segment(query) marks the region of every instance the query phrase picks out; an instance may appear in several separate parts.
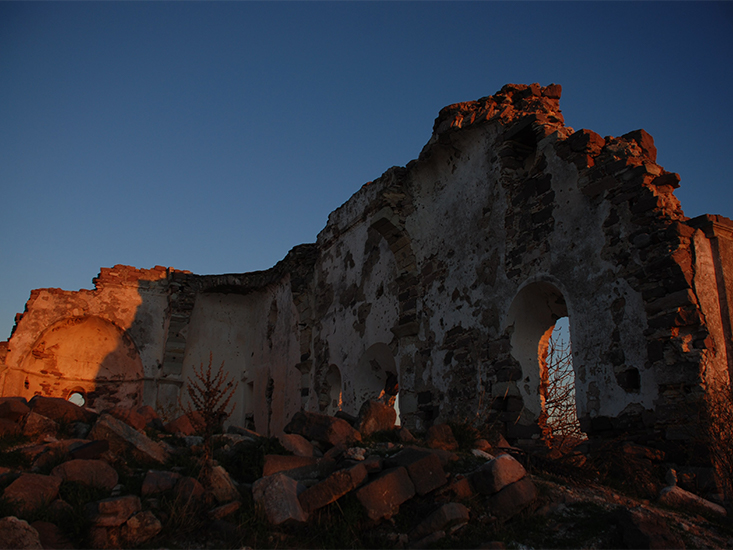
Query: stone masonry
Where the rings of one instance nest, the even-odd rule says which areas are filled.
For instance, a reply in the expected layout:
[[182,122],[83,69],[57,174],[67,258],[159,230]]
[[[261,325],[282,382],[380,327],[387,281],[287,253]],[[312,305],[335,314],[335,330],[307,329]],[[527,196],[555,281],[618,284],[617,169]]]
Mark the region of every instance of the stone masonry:
[[422,430],[447,419],[498,423],[510,443],[531,443],[541,439],[543,416],[544,347],[557,319],[568,316],[572,338],[577,413],[584,431],[592,437],[628,432],[649,440],[683,441],[695,435],[701,396],[729,381],[733,355],[733,222],[721,216],[685,217],[675,196],[680,177],[658,165],[652,136],[640,129],[615,138],[565,126],[559,106],[561,86],[507,85],[493,96],[442,108],[427,146],[405,167],[394,167],[367,184],[331,215],[316,243],[296,247],[272,269],[254,273],[208,276],[158,267],[148,271],[122,266],[102,270],[92,291],[34,290],[9,342],[0,376],[2,395],[67,397],[78,392],[94,407],[147,404],[173,416],[192,369],[211,360],[215,368],[221,365],[240,383],[232,422],[268,434],[278,434],[297,410],[357,415],[364,400],[384,397],[383,390],[398,383],[397,404],[402,425]]

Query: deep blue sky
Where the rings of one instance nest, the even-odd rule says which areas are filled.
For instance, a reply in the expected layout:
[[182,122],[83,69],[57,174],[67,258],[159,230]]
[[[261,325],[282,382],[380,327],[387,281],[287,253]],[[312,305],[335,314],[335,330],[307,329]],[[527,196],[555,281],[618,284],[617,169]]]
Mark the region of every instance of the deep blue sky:
[[0,275],[0,339],[9,336],[15,312],[21,311],[33,287],[89,288],[100,267],[123,263],[139,267],[170,266],[203,274],[251,271],[271,267],[297,244],[314,241],[329,213],[391,166],[409,163],[429,139],[434,119],[442,106],[493,94],[506,83],[563,84],[562,109],[567,125],[613,136],[643,127],[655,137],[660,165],[683,176],[678,195],[688,216],[714,212],[733,217],[730,163],[733,142],[733,3],[524,2],[318,3],[313,2],[139,3],[0,3],[0,169],[2,256]]

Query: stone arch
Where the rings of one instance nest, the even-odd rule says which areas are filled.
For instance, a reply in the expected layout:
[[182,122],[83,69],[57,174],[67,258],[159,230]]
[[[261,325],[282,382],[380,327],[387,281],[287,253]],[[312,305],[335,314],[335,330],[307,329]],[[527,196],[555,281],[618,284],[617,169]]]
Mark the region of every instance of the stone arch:
[[87,406],[99,409],[118,405],[132,407],[141,405],[143,386],[143,366],[137,347],[126,332],[111,322],[96,316],[70,317],[55,323],[41,334],[21,363],[21,370],[24,377],[24,387],[27,397],[37,394],[67,399],[74,392],[83,394]]
[[545,399],[548,379],[547,364],[548,343],[557,321],[561,318],[570,316],[564,294],[557,286],[548,282],[538,281],[529,284],[520,289],[509,308],[506,325],[510,330],[511,357],[521,366],[521,378],[516,381],[516,389],[523,402],[523,408],[517,423],[526,428],[526,432],[537,438],[546,429]]

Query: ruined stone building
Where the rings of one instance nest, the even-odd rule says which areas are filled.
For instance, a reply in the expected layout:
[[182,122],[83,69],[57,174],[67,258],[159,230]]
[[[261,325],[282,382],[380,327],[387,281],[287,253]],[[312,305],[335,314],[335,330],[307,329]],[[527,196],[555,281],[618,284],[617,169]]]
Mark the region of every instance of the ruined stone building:
[[149,270],[120,266],[101,270],[93,290],[34,289],[8,343],[0,380],[3,395],[82,396],[90,406],[149,404],[172,415],[194,365],[219,364],[239,382],[232,422],[271,434],[279,432],[297,409],[356,414],[364,399],[378,397],[390,372],[399,382],[398,405],[402,424],[419,430],[446,418],[499,422],[510,442],[527,443],[540,437],[543,417],[544,346],[557,319],[567,316],[572,337],[577,411],[583,430],[592,436],[629,431],[662,440],[687,439],[696,429],[695,408],[702,394],[729,379],[733,357],[731,326],[733,290],[733,221],[716,215],[686,219],[673,192],[680,178],[657,165],[653,138],[642,129],[606,139],[591,131],[566,128],[559,108],[560,86],[508,85],[493,96],[445,107],[436,119],[432,136],[418,157],[404,167],[394,167],[363,187],[333,213],[314,244],[299,245],[274,267],[264,272],[208,276],[158,267]]

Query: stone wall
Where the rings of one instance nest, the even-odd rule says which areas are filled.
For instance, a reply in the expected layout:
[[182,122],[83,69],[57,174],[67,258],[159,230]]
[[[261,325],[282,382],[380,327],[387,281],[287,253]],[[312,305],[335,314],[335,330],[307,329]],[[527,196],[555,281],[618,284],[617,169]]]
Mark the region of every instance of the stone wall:
[[640,438],[674,441],[693,437],[701,395],[729,379],[733,355],[731,320],[733,288],[733,222],[718,215],[687,220],[674,194],[680,178],[657,164],[653,138],[642,129],[615,138],[566,127],[559,107],[560,86],[508,85],[493,96],[445,107],[436,119],[432,137],[415,161],[390,169],[333,212],[315,244],[298,246],[271,270],[247,274],[204,276],[160,268],[148,271],[118,266],[99,275],[95,291],[34,290],[8,346],[3,393],[68,395],[74,368],[49,369],[44,346],[75,340],[88,351],[88,332],[106,333],[120,353],[104,348],[82,359],[89,365],[118,366],[95,380],[100,387],[122,375],[126,396],[107,396],[107,400],[155,404],[159,410],[175,409],[195,366],[222,366],[239,384],[233,422],[276,434],[296,409],[355,414],[365,399],[378,397],[395,379],[399,382],[398,406],[402,423],[417,430],[448,419],[491,423],[502,428],[512,443],[531,444],[540,440],[543,428],[544,347],[558,318],[568,316],[572,338],[577,410],[584,432],[596,437],[631,431]]

